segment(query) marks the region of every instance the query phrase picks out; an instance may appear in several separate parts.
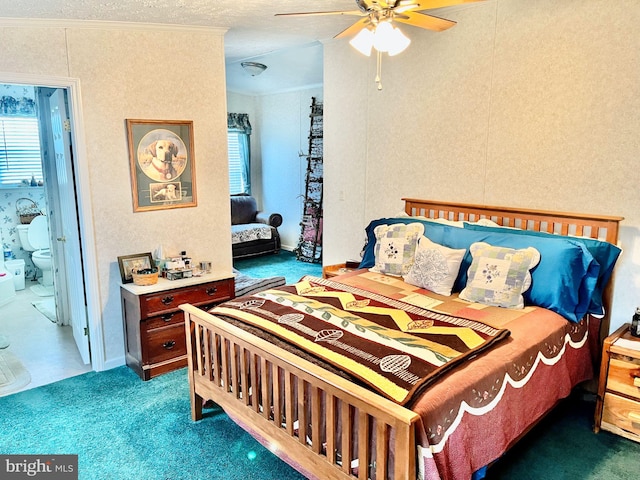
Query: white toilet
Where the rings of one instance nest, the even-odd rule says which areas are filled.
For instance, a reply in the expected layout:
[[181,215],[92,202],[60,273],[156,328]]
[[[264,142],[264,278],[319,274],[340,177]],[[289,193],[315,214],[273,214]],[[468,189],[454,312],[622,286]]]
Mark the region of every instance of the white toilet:
[[17,227],[21,243],[24,250],[32,252],[31,258],[36,267],[42,271],[42,277],[41,282],[44,287],[53,286],[52,264],[47,218],[43,215],[38,215],[28,225],[20,225]]
[[[8,303],[15,298],[16,294],[13,279],[13,275],[5,266],[4,261],[4,257],[0,257],[0,306],[4,305]],[[0,233],[0,245],[3,244],[1,232]]]

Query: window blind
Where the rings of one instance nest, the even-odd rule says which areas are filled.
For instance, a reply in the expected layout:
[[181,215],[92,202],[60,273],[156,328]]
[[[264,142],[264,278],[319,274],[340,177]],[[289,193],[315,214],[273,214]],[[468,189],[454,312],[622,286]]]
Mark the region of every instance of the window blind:
[[246,161],[243,157],[243,150],[240,144],[240,135],[244,135],[243,133],[230,131],[228,134],[228,146],[229,168],[229,176],[230,194],[236,194],[247,193],[247,186],[243,174],[245,162]]
[[14,186],[22,184],[23,180],[29,181],[33,176],[38,180],[42,180],[42,164],[40,146],[38,120],[34,117],[16,117],[0,116],[0,186]]

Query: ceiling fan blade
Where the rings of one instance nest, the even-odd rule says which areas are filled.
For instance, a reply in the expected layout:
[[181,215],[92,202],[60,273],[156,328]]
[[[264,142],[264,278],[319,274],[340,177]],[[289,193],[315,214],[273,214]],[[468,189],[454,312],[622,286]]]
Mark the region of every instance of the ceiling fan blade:
[[336,35],[334,38],[341,38],[349,36],[354,35],[361,30],[366,27],[370,20],[368,16],[361,19],[344,30]]
[[313,12],[286,13],[278,13],[274,16],[308,16],[331,15],[353,15],[362,16],[366,14],[359,10],[353,10],[351,11],[335,11]]
[[420,6],[418,10],[426,10],[440,8],[457,5],[465,3],[471,3],[485,0],[419,0],[418,2]]
[[443,31],[456,25],[456,22],[444,19],[430,15],[416,12],[408,11],[394,17],[394,21],[395,21],[426,29],[436,31]]

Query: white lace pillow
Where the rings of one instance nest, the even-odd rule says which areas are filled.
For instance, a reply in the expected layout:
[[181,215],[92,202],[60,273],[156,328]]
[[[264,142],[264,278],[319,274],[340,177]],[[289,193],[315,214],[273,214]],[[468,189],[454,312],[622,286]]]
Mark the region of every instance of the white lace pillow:
[[531,279],[530,270],[540,262],[540,253],[533,247],[518,250],[510,248],[492,246],[483,242],[475,242],[470,247],[470,252],[473,258],[472,263],[468,270],[468,279],[465,287],[460,293],[459,297],[468,301],[509,308],[524,308],[524,300],[522,294],[531,286]]
[[467,249],[452,249],[433,242],[426,237],[422,236],[419,240],[413,265],[406,276],[404,276],[404,281],[410,284],[421,287],[441,295],[450,296],[451,292],[459,271],[461,264]]
[[411,223],[408,224],[379,225],[374,230],[376,241],[374,250],[375,264],[370,270],[376,272],[396,276],[402,276],[407,274],[414,261],[418,238],[424,234],[424,226],[419,223]]

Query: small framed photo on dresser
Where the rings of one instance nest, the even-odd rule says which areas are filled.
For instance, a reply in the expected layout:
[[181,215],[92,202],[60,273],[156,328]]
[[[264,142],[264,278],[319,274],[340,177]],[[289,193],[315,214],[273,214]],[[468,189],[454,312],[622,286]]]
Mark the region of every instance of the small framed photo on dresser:
[[143,253],[124,256],[118,256],[118,262],[122,283],[132,283],[133,281],[132,271],[135,270],[149,269],[155,267],[151,252]]

